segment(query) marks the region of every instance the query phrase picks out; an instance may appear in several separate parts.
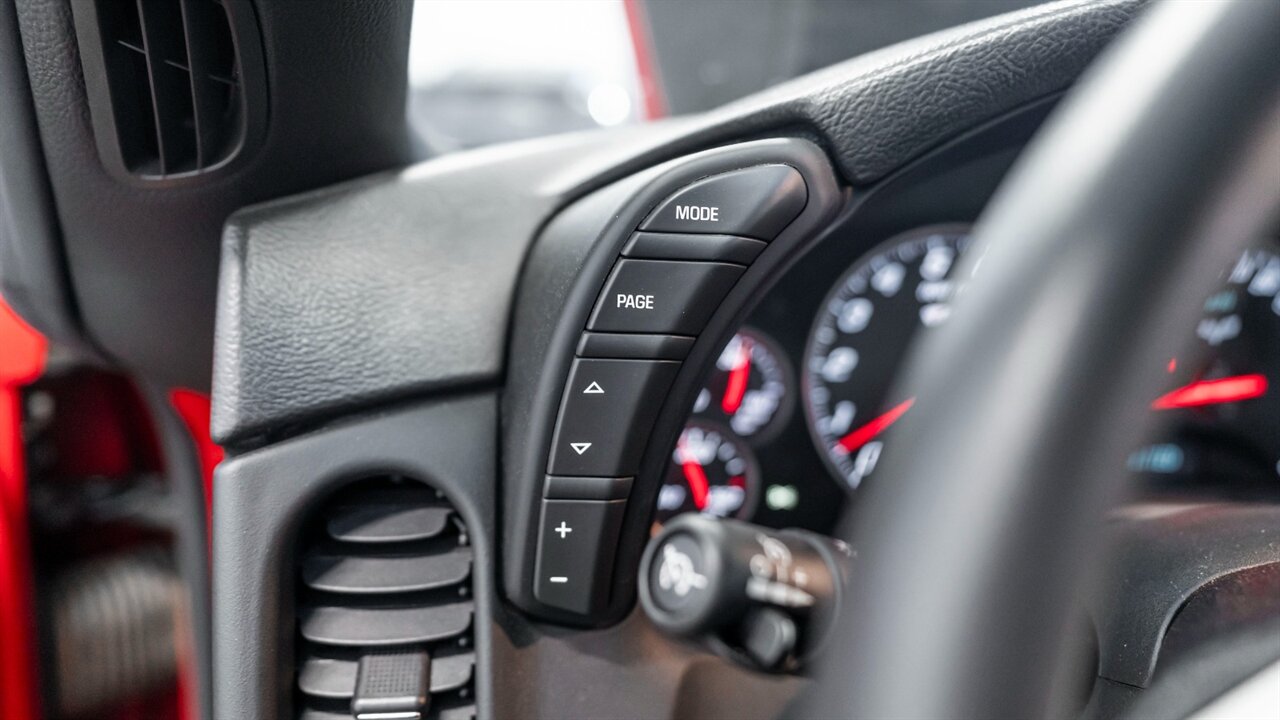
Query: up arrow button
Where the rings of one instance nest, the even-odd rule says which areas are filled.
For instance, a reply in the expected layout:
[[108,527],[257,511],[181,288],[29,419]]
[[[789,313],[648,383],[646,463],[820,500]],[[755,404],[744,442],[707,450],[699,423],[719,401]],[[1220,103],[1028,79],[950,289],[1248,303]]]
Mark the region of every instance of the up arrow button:
[[603,394],[605,393],[604,389],[600,386],[598,382],[594,381],[593,380],[583,392],[585,394]]

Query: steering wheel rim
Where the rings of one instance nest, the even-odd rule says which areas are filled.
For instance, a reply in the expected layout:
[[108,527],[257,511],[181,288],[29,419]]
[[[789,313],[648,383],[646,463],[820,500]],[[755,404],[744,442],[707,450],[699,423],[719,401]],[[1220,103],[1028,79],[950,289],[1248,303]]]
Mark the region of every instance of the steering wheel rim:
[[1153,427],[1147,405],[1162,378],[1149,370],[1180,350],[1217,273],[1273,222],[1280,192],[1280,62],[1272,54],[1280,21],[1280,3],[1229,0],[1213,3],[1166,3],[1153,9],[1099,62],[1049,123],[983,215],[970,261],[979,272],[947,325],[914,350],[903,377],[921,409],[904,423],[859,516],[848,523],[862,559],[853,574],[852,611],[843,620],[805,714],[823,717],[1038,717],[1067,715],[1079,708],[1069,694],[1071,602],[1097,565],[1099,516],[1123,489],[1123,458]]

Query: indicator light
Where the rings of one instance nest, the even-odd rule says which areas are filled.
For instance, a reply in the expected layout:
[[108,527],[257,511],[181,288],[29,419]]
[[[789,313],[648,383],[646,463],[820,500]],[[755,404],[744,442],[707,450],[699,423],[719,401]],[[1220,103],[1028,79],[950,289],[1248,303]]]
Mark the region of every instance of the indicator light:
[[765,503],[771,510],[781,511],[792,510],[797,507],[799,499],[799,493],[794,485],[771,485],[766,489]]

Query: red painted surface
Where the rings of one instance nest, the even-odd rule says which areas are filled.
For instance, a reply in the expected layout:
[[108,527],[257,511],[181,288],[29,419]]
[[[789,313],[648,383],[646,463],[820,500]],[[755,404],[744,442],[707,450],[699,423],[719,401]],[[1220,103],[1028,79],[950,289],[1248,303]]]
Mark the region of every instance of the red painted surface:
[[211,402],[209,395],[186,389],[176,389],[170,392],[170,402],[186,425],[195,444],[201,466],[204,485],[207,518],[206,527],[210,527],[212,494],[212,482],[214,469],[223,458],[223,449],[211,441],[210,428]]
[[21,388],[39,377],[43,370],[47,347],[44,338],[24,322],[0,299],[0,639],[0,716],[8,720],[36,720],[39,715],[35,654],[33,588],[26,510],[26,482],[21,429]]
[[[187,389],[175,389],[170,392],[169,401],[186,426],[195,445],[201,467],[206,511],[206,531],[211,533],[212,491],[213,474],[217,465],[224,457],[223,449],[212,441],[210,436],[211,402],[208,395]],[[192,657],[192,651],[188,642],[188,647],[180,648],[176,705],[178,720],[196,720],[199,716],[196,691],[198,680]]]
[[656,120],[667,116],[666,102],[650,33],[650,28],[643,0],[624,0],[623,4],[631,37],[642,98],[641,110],[644,120]]

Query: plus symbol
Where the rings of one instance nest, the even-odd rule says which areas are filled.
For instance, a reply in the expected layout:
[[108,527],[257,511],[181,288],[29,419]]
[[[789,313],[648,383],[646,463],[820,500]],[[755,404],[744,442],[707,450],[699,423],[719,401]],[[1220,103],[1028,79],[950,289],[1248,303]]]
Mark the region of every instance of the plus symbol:
[[553,532],[556,532],[560,534],[561,539],[564,539],[568,533],[572,532],[572,528],[568,526],[563,520],[558,527],[553,529]]

